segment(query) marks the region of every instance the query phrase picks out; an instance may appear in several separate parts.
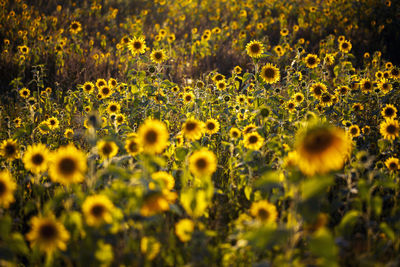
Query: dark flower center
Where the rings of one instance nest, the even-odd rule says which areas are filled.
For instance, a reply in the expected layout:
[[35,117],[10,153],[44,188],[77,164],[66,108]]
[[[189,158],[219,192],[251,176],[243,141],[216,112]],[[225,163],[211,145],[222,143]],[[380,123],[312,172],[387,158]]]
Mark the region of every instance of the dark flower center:
[[64,175],[69,175],[73,174],[76,170],[77,166],[76,167],[76,163],[73,159],[69,158],[63,158],[59,163],[59,171]]
[[149,129],[145,135],[145,139],[146,143],[151,144],[153,144],[157,142],[158,135],[157,132],[151,129],[150,131]]
[[250,144],[254,144],[257,143],[258,139],[258,137],[254,135],[252,135],[251,137],[250,135],[249,142]]
[[390,134],[395,134],[397,129],[395,125],[391,124],[387,126],[386,131]]
[[2,181],[0,181],[0,198],[7,190],[7,188],[4,182]]
[[250,47],[251,52],[254,53],[259,53],[261,49],[260,45],[258,44],[252,44]]
[[207,128],[208,130],[212,130],[215,129],[215,124],[210,122],[210,123],[207,124]]
[[264,76],[271,79],[274,78],[275,74],[275,70],[272,68],[266,68],[264,71]]
[[42,225],[41,225],[39,229],[39,233],[40,237],[46,240],[50,240],[54,239],[57,235],[57,228],[51,223],[47,223]]
[[207,164],[207,161],[203,158],[201,158],[197,160],[196,163],[196,167],[201,170],[206,168]]
[[91,211],[90,211],[93,216],[98,217],[96,218],[102,217],[102,216],[106,210],[104,206],[104,205],[99,204],[95,204],[91,209]]
[[306,137],[304,144],[304,147],[307,152],[314,154],[318,154],[323,152],[331,146],[334,140],[334,136],[330,133],[325,131],[318,131],[320,132],[310,134],[310,135]]
[[141,50],[142,44],[142,43],[138,41],[135,41],[133,45],[135,49],[139,50],[140,48]]
[[112,152],[113,149],[112,148],[110,144],[108,143],[106,143],[103,147],[102,149],[103,153],[103,154],[108,155]]
[[12,156],[16,153],[16,149],[15,145],[11,144],[7,144],[5,147],[5,155],[8,156]]
[[258,217],[262,220],[267,220],[269,218],[270,214],[268,211],[269,210],[263,209],[259,209],[258,212]]
[[389,117],[391,117],[394,113],[394,109],[390,108],[386,108],[385,111],[385,115]]
[[188,122],[190,123],[187,123],[185,128],[189,131],[193,131],[197,126],[197,124],[192,122]]
[[44,160],[44,158],[42,154],[38,153],[38,154],[33,155],[32,160],[33,164],[38,165],[42,164]]
[[391,162],[389,165],[389,169],[393,170],[397,170],[397,164],[395,162]]
[[316,63],[316,59],[314,57],[310,57],[307,59],[307,63],[310,65],[314,65]]

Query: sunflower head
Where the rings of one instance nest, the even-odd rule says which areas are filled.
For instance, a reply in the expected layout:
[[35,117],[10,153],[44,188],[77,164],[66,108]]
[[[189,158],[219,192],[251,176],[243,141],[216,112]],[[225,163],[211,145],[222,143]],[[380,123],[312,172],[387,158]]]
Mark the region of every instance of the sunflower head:
[[187,139],[192,140],[196,140],[200,139],[204,131],[204,124],[200,121],[197,120],[193,118],[189,118],[182,126],[182,130],[183,134]]
[[272,63],[268,63],[264,66],[263,66],[260,72],[260,76],[263,80],[265,82],[269,84],[272,84],[278,82],[280,79],[280,74],[279,70],[276,66],[271,64]]
[[82,211],[85,216],[87,224],[91,226],[98,226],[104,223],[112,223],[112,213],[114,206],[107,196],[103,195],[94,195],[92,196],[88,196],[85,200],[82,206]]
[[205,125],[205,129],[206,133],[210,134],[210,135],[218,132],[220,127],[220,125],[218,121],[214,119],[210,119],[206,121]]
[[380,124],[380,132],[385,139],[389,140],[393,140],[397,137],[399,136],[400,127],[399,124],[398,120],[393,119],[389,119],[384,121]]
[[308,54],[305,58],[304,60],[307,67],[312,69],[316,67],[317,67],[320,62],[320,60],[317,55],[313,54]]
[[129,41],[128,47],[132,54],[134,55],[141,54],[145,53],[146,48],[146,44],[144,39],[145,38],[141,36],[139,37],[135,37]]
[[339,42],[339,50],[343,53],[347,53],[351,50],[352,46],[351,42],[347,40],[343,40],[345,41]]
[[111,158],[115,156],[118,152],[118,146],[112,141],[101,140],[97,143],[97,147],[99,155],[103,158]]
[[234,127],[232,128],[231,128],[229,132],[230,138],[234,139],[238,139],[241,135],[241,131],[238,128]]
[[390,171],[394,172],[398,171],[400,169],[400,165],[399,160],[398,158],[391,157],[389,158],[385,161],[386,168],[387,167]]
[[254,202],[251,207],[250,210],[251,215],[263,223],[273,223],[276,221],[278,214],[275,205],[272,204],[265,200],[260,200],[262,201]]
[[212,151],[210,151],[204,148],[194,152],[193,153],[189,158],[189,169],[194,176],[199,177],[210,176],[216,171],[217,167],[217,159],[215,155]]
[[264,47],[262,43],[258,41],[254,40],[252,41],[246,45],[246,49],[247,53],[250,57],[256,58],[259,58],[262,54],[264,51]]
[[168,130],[166,124],[158,120],[152,119],[148,119],[139,127],[137,140],[142,149],[145,153],[152,154],[158,154],[162,152],[168,146],[169,142],[168,143],[169,135]]
[[7,139],[2,142],[0,146],[0,155],[7,159],[5,160],[11,161],[18,158],[19,156],[19,147],[16,141],[12,139]]
[[164,50],[160,49],[161,50],[154,50],[150,55],[150,59],[155,63],[159,64],[167,60],[167,56]]
[[67,231],[62,223],[55,219],[53,215],[45,218],[33,217],[31,223],[32,227],[30,232],[26,235],[27,239],[31,242],[31,246],[36,248],[49,254],[53,252],[58,249],[62,250],[66,250],[66,243],[70,237],[69,232]]
[[395,106],[390,104],[387,104],[383,109],[381,113],[381,114],[385,119],[389,119],[394,118],[397,116],[397,110]]
[[264,139],[258,132],[254,131],[244,135],[244,146],[249,149],[255,150],[259,150],[262,146],[264,142]]
[[25,168],[36,174],[41,173],[42,173],[47,170],[50,153],[46,146],[43,144],[35,144],[33,145],[28,147],[22,159],[24,164]]
[[13,180],[11,174],[8,170],[1,170],[0,173],[0,207],[8,208],[11,203],[14,202],[14,192],[17,187],[16,183]]
[[180,221],[175,224],[175,233],[181,242],[186,242],[190,241],[191,237],[194,230],[195,225],[193,221],[189,219],[181,219]]
[[351,150],[351,141],[346,133],[342,129],[327,125],[317,120],[311,121],[303,128],[298,131],[296,141],[296,151],[299,156],[299,167],[302,172],[308,175],[313,175],[317,173],[321,174],[326,173],[332,170],[338,170],[342,167]]

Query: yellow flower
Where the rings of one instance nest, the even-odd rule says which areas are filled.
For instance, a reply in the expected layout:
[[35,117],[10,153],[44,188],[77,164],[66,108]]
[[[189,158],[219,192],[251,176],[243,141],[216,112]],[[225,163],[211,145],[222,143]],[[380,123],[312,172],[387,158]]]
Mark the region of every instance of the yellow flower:
[[317,67],[317,66],[320,62],[320,60],[317,55],[313,54],[308,54],[305,59],[304,61],[305,61],[307,67],[312,69],[313,68]]
[[342,41],[344,42],[339,42],[339,50],[344,53],[348,53],[351,50],[352,46],[351,42],[346,40]]
[[399,136],[399,131],[400,129],[398,120],[391,119],[387,119],[389,120],[386,120],[380,124],[380,132],[386,140],[393,140],[397,137]]
[[35,144],[33,145],[28,147],[24,155],[22,160],[26,169],[31,171],[31,172],[36,174],[45,172],[47,170],[48,166],[48,162],[50,153],[45,144]]
[[250,57],[256,58],[259,58],[262,54],[264,51],[264,47],[262,43],[258,41],[254,40],[252,41],[246,45],[246,49],[247,53]]
[[251,215],[259,220],[264,223],[273,223],[276,221],[278,213],[277,212],[275,205],[272,204],[265,200],[263,200],[256,202],[252,203],[250,210]]
[[22,98],[27,99],[30,95],[30,90],[26,88],[22,88],[19,92],[19,94]]
[[87,161],[85,154],[81,151],[77,149],[74,145],[70,144],[60,148],[52,154],[50,161],[49,168],[49,173],[50,177],[53,182],[58,182],[65,185],[69,185],[73,183],[78,183],[84,181],[84,174],[87,169]]
[[27,239],[31,242],[31,247],[38,247],[40,250],[50,254],[58,249],[62,250],[66,250],[66,243],[70,237],[69,232],[67,231],[62,223],[55,219],[53,215],[46,218],[33,217],[31,223],[32,227],[30,232],[26,235]]
[[103,99],[107,98],[112,95],[113,91],[111,88],[106,85],[98,89],[99,91],[99,97],[100,95],[101,99]]
[[210,176],[216,171],[217,167],[217,159],[214,153],[204,148],[194,152],[193,153],[189,158],[189,169],[192,173],[194,176],[199,177],[206,176]]
[[93,195],[86,198],[82,206],[82,211],[86,219],[86,223],[90,226],[98,226],[104,223],[110,224],[112,221],[112,212],[115,207],[114,206],[107,196],[98,194],[100,195]]
[[137,154],[141,152],[141,148],[137,141],[137,136],[135,132],[134,134],[128,137],[125,142],[125,149],[132,157],[137,155]]
[[140,210],[141,215],[144,216],[149,217],[147,216],[152,216],[158,213],[169,210],[169,201],[167,197],[167,196],[160,192],[151,192],[149,195],[145,196],[143,205],[142,206]]
[[49,117],[51,118],[47,119],[47,122],[46,120],[48,127],[51,129],[49,130],[54,130],[59,128],[59,121],[58,119],[54,117]]
[[214,119],[208,119],[205,124],[205,129],[206,133],[210,134],[211,135],[218,132],[220,127],[220,125],[218,121]]
[[138,128],[138,135],[137,140],[139,144],[142,148],[145,153],[152,154],[158,154],[162,152],[168,146],[169,142],[168,143],[169,136],[168,129],[164,123],[158,120],[152,119],[148,119]]
[[315,82],[310,88],[310,92],[311,91],[315,98],[320,99],[323,93],[327,91],[327,87],[323,84],[319,82]]
[[81,24],[79,22],[75,21],[73,21],[70,25],[70,30],[71,34],[76,34],[82,30]]
[[132,54],[134,55],[138,54],[142,54],[145,53],[146,48],[146,44],[144,39],[145,38],[141,36],[139,37],[135,37],[129,41],[128,47]]
[[151,176],[153,180],[161,182],[163,186],[164,187],[168,190],[172,190],[173,189],[175,185],[175,181],[174,177],[170,174],[166,172],[162,171],[160,171],[153,173]]
[[350,125],[348,132],[352,138],[357,137],[360,135],[360,130],[358,126],[359,125],[352,125],[351,127]]
[[203,123],[195,119],[191,118],[189,118],[182,126],[182,131],[185,137],[190,140],[196,140],[200,139],[202,135],[204,130],[204,126]]
[[299,104],[303,102],[304,98],[304,95],[303,94],[299,92],[300,93],[296,93],[293,97],[293,98],[296,102],[297,103]]
[[262,146],[264,142],[264,138],[255,131],[254,131],[244,135],[244,146],[249,149],[255,150],[259,150]]
[[113,113],[117,113],[120,112],[121,109],[120,104],[116,103],[118,102],[113,101],[109,102],[109,103],[107,107],[107,110],[109,114]]
[[8,170],[4,170],[0,171],[0,207],[8,208],[11,203],[14,202],[14,192],[17,187],[16,183],[13,180],[11,174]]
[[381,114],[385,119],[391,119],[396,117],[397,115],[397,111],[396,107],[390,104],[388,104],[385,106],[386,107],[382,109]]
[[150,59],[155,63],[159,64],[163,62],[168,58],[164,50],[162,49],[158,50],[154,50],[150,55]]
[[66,138],[71,139],[73,138],[74,134],[74,133],[73,129],[68,128],[68,129],[65,130],[64,135]]
[[161,246],[160,242],[159,242],[153,237],[143,237],[140,242],[140,245],[141,253],[146,255],[146,259],[151,261],[152,260],[157,256],[160,250]]
[[110,141],[101,140],[97,142],[97,147],[99,155],[103,158],[111,158],[118,154],[118,146],[114,143],[116,142]]
[[241,135],[241,133],[239,129],[235,127],[234,127],[230,129],[229,134],[232,139],[236,139],[240,137]]
[[332,170],[338,170],[342,167],[350,152],[351,148],[351,142],[349,138],[342,129],[318,123],[309,122],[309,124],[304,128],[298,131],[296,145],[296,150],[299,156],[299,167],[302,172],[308,175],[313,175],[317,173],[321,174],[326,173]]
[[99,89],[105,86],[107,86],[107,81],[104,79],[100,78],[96,80],[96,87]]
[[19,147],[16,141],[15,141],[11,139],[6,139],[8,140],[4,140],[0,146],[0,155],[6,158],[6,160],[11,161],[18,158],[19,156]]
[[268,63],[264,66],[263,66],[260,72],[260,75],[263,80],[264,81],[269,84],[272,84],[278,82],[280,79],[280,74],[279,70],[276,66],[271,64],[272,63]]
[[399,169],[399,159],[397,158],[391,157],[389,158],[385,161],[385,163],[386,167],[391,171],[398,171]]
[[361,91],[366,92],[364,93],[371,92],[373,90],[373,86],[372,82],[368,79],[362,79],[360,82],[360,87]]
[[186,104],[187,104],[191,103],[194,99],[195,97],[193,93],[191,92],[187,92],[189,93],[185,93],[183,96],[183,99]]
[[175,224],[175,233],[180,240],[180,241],[185,242],[187,242],[191,240],[192,234],[194,230],[194,226],[195,226],[193,221],[189,219],[181,219],[180,221]]

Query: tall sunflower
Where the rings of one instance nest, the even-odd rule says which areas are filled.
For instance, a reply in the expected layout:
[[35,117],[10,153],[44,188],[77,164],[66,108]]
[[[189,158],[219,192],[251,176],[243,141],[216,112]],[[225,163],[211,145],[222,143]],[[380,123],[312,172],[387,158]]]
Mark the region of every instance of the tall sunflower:
[[399,131],[400,129],[398,120],[390,119],[383,121],[380,125],[380,132],[385,139],[389,140],[393,140],[397,137],[399,136]]
[[55,130],[59,128],[59,124],[60,124],[58,119],[54,117],[49,117],[51,118],[47,119],[47,124],[50,129],[51,130]]
[[97,142],[97,147],[99,155],[103,158],[111,158],[118,154],[118,146],[112,141],[101,140]]
[[146,44],[144,39],[145,38],[141,36],[139,37],[135,37],[129,41],[128,47],[132,54],[134,55],[138,54],[142,54],[145,53],[146,48]]
[[137,154],[141,152],[141,148],[137,140],[137,137],[136,132],[135,134],[128,137],[125,142],[125,150],[133,157],[137,155]]
[[204,124],[200,121],[197,120],[193,118],[190,118],[186,120],[186,121],[182,126],[182,130],[183,134],[187,139],[192,140],[196,140],[200,139],[203,133],[204,129]]
[[346,40],[342,41],[344,42],[339,42],[339,49],[342,53],[346,53],[350,52],[350,51],[352,47],[352,45],[350,41]]
[[175,181],[174,177],[170,174],[166,172],[162,171],[160,171],[153,173],[151,176],[153,180],[157,181],[162,183],[162,186],[168,190],[172,190],[173,189],[175,185]]
[[50,153],[50,152],[44,144],[35,144],[33,145],[28,147],[22,159],[23,162],[26,169],[31,171],[31,172],[36,174],[45,172],[47,170]]
[[90,226],[98,226],[104,223],[108,223],[108,224],[112,222],[112,213],[114,206],[107,196],[103,195],[93,195],[87,197],[84,202],[82,206],[82,210],[84,215],[86,219],[86,223]]
[[260,76],[263,80],[265,82],[271,84],[278,82],[280,79],[280,73],[278,68],[274,65],[270,63],[267,63],[267,64],[263,66],[260,72]]
[[137,140],[140,145],[145,153],[152,154],[157,154],[162,152],[168,146],[169,142],[168,143],[169,135],[168,130],[166,124],[158,120],[152,119],[148,119],[138,128],[138,135]]
[[218,121],[214,119],[208,119],[205,124],[205,129],[206,133],[210,134],[211,135],[218,132],[220,127],[220,125]]
[[189,219],[181,219],[180,221],[175,224],[175,233],[181,242],[186,242],[190,241],[191,237],[194,230],[195,225],[193,221]]
[[262,146],[264,142],[264,138],[255,131],[249,133],[244,135],[244,146],[249,149],[255,150],[259,150]]
[[193,153],[189,158],[189,169],[195,177],[211,176],[216,170],[217,168],[217,159],[214,153],[204,148],[203,149],[193,152]]
[[254,40],[252,41],[246,45],[246,50],[248,55],[253,58],[259,58],[262,54],[264,51],[264,47],[262,43],[258,41]]
[[399,169],[399,165],[400,167],[399,159],[397,158],[391,157],[389,158],[385,161],[385,163],[386,167],[391,171],[398,171]]
[[155,63],[160,64],[165,61],[166,61],[168,57],[163,49],[158,49],[160,50],[154,50],[150,55],[150,59]]
[[278,214],[275,205],[272,204],[265,200],[263,200],[256,202],[252,203],[250,210],[251,215],[259,220],[264,223],[273,223],[276,221]]
[[339,128],[323,124],[319,122],[310,122],[307,126],[298,131],[296,141],[296,150],[298,154],[299,163],[299,167],[302,172],[308,175],[313,175],[317,173],[321,174],[326,173],[332,170],[336,170],[341,169],[351,150],[351,141],[344,131]]
[[6,158],[6,160],[11,161],[18,158],[19,156],[19,147],[16,141],[12,139],[7,139],[2,142],[0,146],[0,155]]
[[390,104],[388,104],[382,109],[381,114],[385,119],[391,119],[396,117],[397,115],[397,110],[395,106]]
[[113,101],[109,102],[109,103],[107,107],[107,111],[109,114],[114,113],[119,113],[121,109],[121,108],[120,104],[114,101]]
[[323,83],[317,82],[313,84],[312,84],[310,88],[311,93],[313,94],[315,98],[320,99],[323,93],[327,91],[327,87]]
[[0,207],[8,208],[11,203],[14,202],[14,192],[17,187],[16,183],[14,182],[10,172],[7,169],[0,171]]
[[62,223],[55,219],[53,215],[45,218],[33,217],[31,224],[32,225],[31,230],[26,236],[31,243],[31,247],[36,247],[40,250],[50,254],[58,249],[62,250],[66,250],[66,243],[70,237],[69,232],[67,231]]
[[60,148],[55,152],[52,155],[50,159],[49,170],[49,174],[52,181],[62,183],[60,184],[68,185],[81,182],[84,180],[84,174],[87,169],[87,161],[86,156],[83,151],[77,149],[74,145],[70,144]]
[[312,69],[316,67],[317,67],[320,62],[320,60],[317,55],[313,54],[308,54],[305,58],[304,60],[307,67]]

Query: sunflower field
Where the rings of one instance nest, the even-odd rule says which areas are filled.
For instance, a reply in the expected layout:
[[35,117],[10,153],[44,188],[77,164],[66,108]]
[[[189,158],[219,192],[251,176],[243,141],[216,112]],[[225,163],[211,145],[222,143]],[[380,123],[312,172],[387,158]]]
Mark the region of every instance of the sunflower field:
[[176,0],[172,1],[106,0],[57,1],[53,0],[0,0],[0,266],[400,266],[400,127],[398,116],[400,105],[400,2],[387,0]]

